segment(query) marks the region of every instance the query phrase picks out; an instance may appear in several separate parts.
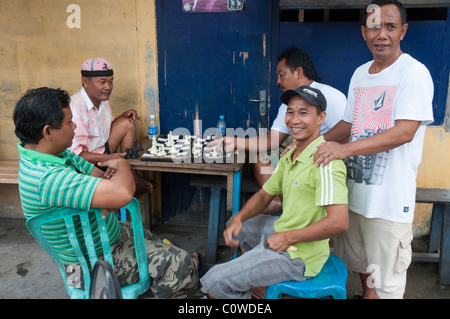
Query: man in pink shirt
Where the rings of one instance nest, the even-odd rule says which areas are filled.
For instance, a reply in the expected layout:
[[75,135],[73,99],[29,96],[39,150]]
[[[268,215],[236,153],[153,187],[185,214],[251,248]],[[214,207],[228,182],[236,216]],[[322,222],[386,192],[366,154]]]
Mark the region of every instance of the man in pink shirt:
[[[72,145],[69,149],[93,164],[115,158],[124,157],[126,148],[132,148],[136,139],[136,130],[135,121],[141,121],[135,109],[131,109],[126,111],[116,118],[112,116],[111,108],[108,101],[113,88],[113,70],[111,65],[107,60],[96,58],[87,60],[81,65],[82,82],[82,86],[81,90],[74,94],[71,98],[70,106],[73,114],[73,122],[77,125]],[[153,183],[144,179],[138,175],[136,171],[132,171],[136,184],[136,194],[141,194],[145,192],[151,192],[153,188]],[[121,153],[115,152],[120,148]]]

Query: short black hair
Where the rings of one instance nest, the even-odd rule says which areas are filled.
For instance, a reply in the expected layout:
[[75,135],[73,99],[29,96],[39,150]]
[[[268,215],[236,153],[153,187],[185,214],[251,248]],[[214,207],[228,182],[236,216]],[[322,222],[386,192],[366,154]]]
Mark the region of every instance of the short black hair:
[[64,116],[63,108],[70,107],[70,98],[67,92],[63,90],[44,87],[40,88],[28,90],[20,99],[16,105],[13,114],[13,118],[15,126],[15,135],[25,144],[38,144],[43,137],[43,128],[47,125],[55,129],[60,129]]
[[406,10],[403,4],[396,0],[373,0],[366,8],[363,13],[361,24],[364,26],[366,26],[367,19],[369,11],[367,13],[369,6],[374,5],[376,5],[380,7],[391,4],[395,5],[399,10],[401,15],[401,20],[402,26],[407,23],[407,15]]
[[298,47],[294,46],[286,50],[281,53],[278,59],[278,63],[284,59],[285,59],[286,66],[293,72],[299,67],[302,67],[304,75],[310,80],[320,82],[320,79],[317,74],[314,67],[312,60],[306,51]]

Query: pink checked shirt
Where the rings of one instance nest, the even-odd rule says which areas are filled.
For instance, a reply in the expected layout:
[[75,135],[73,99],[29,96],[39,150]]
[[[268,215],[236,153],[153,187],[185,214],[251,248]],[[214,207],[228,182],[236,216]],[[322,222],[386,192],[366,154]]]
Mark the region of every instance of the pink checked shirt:
[[83,88],[79,92],[75,93],[71,98],[70,106],[72,111],[73,121],[77,126],[75,130],[75,136],[72,145],[69,149],[78,155],[83,151],[104,154],[105,146],[110,134],[111,124],[114,119],[112,115],[111,109],[108,101],[102,101],[98,109],[95,107]]

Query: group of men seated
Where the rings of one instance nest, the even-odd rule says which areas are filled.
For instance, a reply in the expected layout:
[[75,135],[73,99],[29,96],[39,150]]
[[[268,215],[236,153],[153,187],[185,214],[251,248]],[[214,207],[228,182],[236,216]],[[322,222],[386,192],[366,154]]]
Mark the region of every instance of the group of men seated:
[[[252,171],[262,187],[228,222],[224,235],[227,246],[239,246],[244,254],[228,262],[214,266],[202,276],[202,256],[196,252],[191,256],[182,249],[162,242],[145,229],[145,237],[152,285],[148,293],[149,297],[166,298],[181,290],[201,286],[201,290],[211,298],[248,298],[264,295],[264,287],[283,281],[294,280],[307,280],[320,272],[330,254],[329,239],[334,236],[334,252],[346,262],[348,269],[360,274],[364,298],[403,298],[407,269],[411,260],[411,246],[417,170],[421,157],[425,126],[433,121],[432,107],[433,83],[426,67],[400,49],[400,42],[407,32],[406,12],[402,4],[394,0],[374,0],[375,9],[366,13],[360,30],[374,58],[354,71],[347,97],[337,90],[320,82],[310,58],[304,50],[293,46],[280,55],[277,67],[277,82],[282,92],[279,112],[268,135],[240,141],[234,137],[225,137],[211,144],[222,143],[227,152],[243,144],[247,150],[263,153],[270,151],[270,159],[260,159]],[[129,110],[114,118],[108,101],[113,87],[113,71],[110,63],[102,59],[88,59],[81,66],[82,89],[71,97],[64,90],[48,88],[30,89],[18,102],[14,111],[15,132],[20,141],[18,146],[20,154],[19,188],[24,214],[28,218],[51,211],[63,206],[83,209],[102,208],[110,237],[115,272],[122,285],[132,283],[138,270],[133,254],[132,235],[129,222],[119,222],[112,211],[128,204],[133,196],[152,191],[154,184],[145,180],[131,169],[124,152],[136,139],[135,121],[140,120],[135,110]],[[66,266],[74,263],[73,250],[59,253]],[[280,145],[285,142],[285,149],[257,149],[258,145]],[[368,265],[377,265],[378,272],[372,274]],[[267,143],[258,143],[261,138],[267,139]],[[273,215],[282,209],[281,216]]]

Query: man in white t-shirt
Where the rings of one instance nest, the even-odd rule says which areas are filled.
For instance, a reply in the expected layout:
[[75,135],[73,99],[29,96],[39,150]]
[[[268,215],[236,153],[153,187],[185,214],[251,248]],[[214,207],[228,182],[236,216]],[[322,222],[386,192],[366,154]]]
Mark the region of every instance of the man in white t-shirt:
[[[325,165],[334,158],[347,159],[349,198],[349,230],[335,239],[335,251],[346,262],[349,269],[359,273],[363,287],[363,298],[402,298],[405,290],[407,269],[411,261],[412,224],[414,215],[417,171],[421,158],[426,125],[433,121],[432,105],[433,93],[433,83],[429,72],[425,66],[400,50],[400,42],[407,32],[406,12],[402,4],[395,0],[374,0],[369,7],[361,28],[363,37],[373,55],[373,60],[356,69],[349,85],[348,102],[343,120],[323,136],[327,142],[319,146],[313,158],[317,165]],[[332,141],[341,141],[344,136],[350,136],[350,142],[342,144]]]
[[[326,117],[321,127],[321,135],[326,132],[342,119],[346,104],[346,99],[345,95],[336,89],[326,84],[319,83],[319,78],[315,70],[311,59],[307,52],[300,48],[294,46],[282,52],[278,59],[277,70],[277,84],[283,92],[287,90],[294,90],[301,86],[306,85],[321,90],[327,101],[327,105]],[[279,147],[283,144],[290,144],[286,149],[290,149],[294,144],[287,127],[285,123],[285,119],[287,107],[283,102],[279,109],[278,114],[270,130],[267,135],[247,138],[229,137],[223,137],[225,151],[229,152],[235,149],[243,149],[260,155],[256,157],[256,162],[252,166],[255,178],[259,185],[263,185],[271,177],[279,158]],[[273,214],[281,210],[281,197],[278,195],[266,209],[264,213]],[[265,154],[268,151],[272,151],[272,155],[268,158],[261,160],[261,154]],[[266,139],[266,144],[260,141],[261,138]],[[217,141],[213,141],[210,145],[217,143]]]

